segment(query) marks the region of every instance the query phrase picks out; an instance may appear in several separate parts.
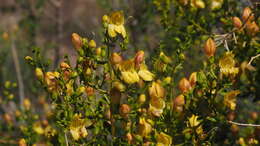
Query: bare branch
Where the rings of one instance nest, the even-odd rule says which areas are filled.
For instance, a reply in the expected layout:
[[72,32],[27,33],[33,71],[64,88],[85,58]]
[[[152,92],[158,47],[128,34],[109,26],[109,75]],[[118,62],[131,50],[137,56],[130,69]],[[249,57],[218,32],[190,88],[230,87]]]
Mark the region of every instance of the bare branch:
[[250,61],[249,61],[248,65],[252,65],[251,64],[253,61],[254,60],[259,57],[260,57],[260,54],[256,54],[258,55],[251,57]]
[[256,124],[248,124],[235,122],[231,121],[227,121],[228,123],[240,126],[254,127],[260,127],[260,125]]

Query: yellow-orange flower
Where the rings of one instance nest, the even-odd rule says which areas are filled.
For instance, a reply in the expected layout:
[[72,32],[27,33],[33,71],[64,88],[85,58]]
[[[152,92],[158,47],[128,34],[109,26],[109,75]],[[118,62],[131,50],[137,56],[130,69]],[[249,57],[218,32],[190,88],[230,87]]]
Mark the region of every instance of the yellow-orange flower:
[[201,8],[201,9],[205,8],[205,4],[203,0],[191,0],[191,6],[197,8]]
[[154,78],[154,74],[149,71],[146,67],[145,65],[141,65],[139,72],[138,70],[138,75],[145,81],[152,81]]
[[191,127],[195,127],[199,125],[200,123],[200,121],[196,119],[198,119],[198,116],[193,115],[187,120],[189,120],[189,124]]
[[147,122],[145,118],[140,118],[139,121],[138,130],[138,134],[143,137],[146,137],[150,135],[148,134],[150,134],[152,130],[152,126]]
[[161,116],[162,112],[163,114],[163,110],[165,107],[165,102],[162,98],[152,97],[150,101],[149,108],[149,113],[150,111],[152,115],[157,117]]
[[220,72],[225,75],[227,76],[230,75],[235,76],[237,73],[238,75],[239,69],[240,68],[236,67],[235,66],[234,54],[233,53],[229,51],[230,52],[226,52],[223,57],[219,60]]
[[69,126],[70,132],[74,140],[78,140],[78,139],[86,137],[88,134],[88,133],[85,126],[86,126],[86,124],[85,120],[81,118],[81,114],[75,114],[70,124],[70,128]]
[[165,94],[165,89],[161,86],[160,82],[156,81],[158,82],[152,82],[152,84],[149,88],[149,93],[150,97],[164,98]]
[[240,92],[239,90],[234,90],[232,91],[231,91],[225,94],[224,99],[224,105],[231,109],[231,110],[235,110],[236,106],[236,96],[241,93]]
[[126,36],[126,31],[124,25],[124,16],[122,11],[114,11],[116,12],[112,12],[108,17],[107,15],[103,16],[103,21],[106,23],[108,23],[107,30],[108,28],[108,35],[113,38],[117,36],[117,34],[120,34],[124,39]]
[[162,132],[160,132],[157,136],[156,138],[157,142],[156,146],[171,146],[172,144],[172,137]]

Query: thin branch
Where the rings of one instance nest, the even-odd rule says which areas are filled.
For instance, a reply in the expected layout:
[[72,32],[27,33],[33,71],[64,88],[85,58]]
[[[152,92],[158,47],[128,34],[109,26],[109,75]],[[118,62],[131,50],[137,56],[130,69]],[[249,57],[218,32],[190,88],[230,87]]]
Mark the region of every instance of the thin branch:
[[18,85],[19,92],[20,104],[21,108],[22,106],[22,105],[24,98],[25,94],[24,93],[24,85],[22,77],[22,75],[21,71],[18,57],[16,48],[15,41],[14,37],[12,37],[11,50],[13,58],[15,69],[17,77]]
[[240,126],[244,126],[253,127],[260,127],[260,125],[256,124],[248,124],[235,122],[231,121],[227,121],[228,123]]
[[260,57],[260,54],[256,54],[258,55],[251,57],[250,61],[249,61],[248,65],[252,65],[251,64],[253,61],[254,60],[259,57]]
[[67,146],[69,146],[68,140],[66,132],[64,132],[65,139],[66,145]]

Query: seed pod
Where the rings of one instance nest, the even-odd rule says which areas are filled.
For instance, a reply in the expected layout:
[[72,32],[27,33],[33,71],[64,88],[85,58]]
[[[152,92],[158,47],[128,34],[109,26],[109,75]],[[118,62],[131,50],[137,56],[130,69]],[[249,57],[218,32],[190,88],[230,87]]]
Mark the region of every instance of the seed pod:
[[216,46],[214,40],[211,38],[209,38],[206,42],[204,47],[204,51],[207,56],[210,57],[215,55],[216,50]]
[[181,93],[185,93],[188,92],[191,88],[190,82],[185,78],[182,78],[179,82],[179,89],[183,92]]
[[242,23],[240,19],[241,18],[235,17],[232,18],[232,19],[234,27],[238,29],[240,29],[242,27]]
[[247,7],[243,10],[242,19],[245,23],[247,21],[248,22],[253,21],[254,17],[252,13],[251,15],[252,12],[250,8],[248,7]]
[[118,64],[122,62],[123,60],[123,58],[117,53],[112,53],[111,58],[111,63],[115,65],[116,64]]
[[72,42],[74,46],[75,49],[78,50],[82,47],[83,44],[81,36],[80,37],[77,33],[73,33],[72,36]]
[[122,104],[120,107],[120,108],[119,112],[121,116],[126,118],[128,115],[130,111],[130,109],[129,105],[125,104]]
[[194,87],[196,85],[197,79],[197,74],[198,73],[194,72],[190,75],[189,80],[191,87]]

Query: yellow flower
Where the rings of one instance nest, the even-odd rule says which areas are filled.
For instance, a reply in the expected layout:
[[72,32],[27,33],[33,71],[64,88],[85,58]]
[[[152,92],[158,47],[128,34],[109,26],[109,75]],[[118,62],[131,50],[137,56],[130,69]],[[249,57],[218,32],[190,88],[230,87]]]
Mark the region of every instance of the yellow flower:
[[133,84],[138,82],[139,81],[139,77],[136,71],[134,70],[130,71],[122,71],[121,73],[121,77],[124,82],[128,84]]
[[39,122],[35,122],[33,125],[33,129],[36,133],[42,135],[40,134],[44,134],[44,130],[40,122],[38,121]]
[[22,139],[19,139],[18,145],[21,146],[26,146],[27,144],[26,145],[26,141],[23,137]]
[[29,99],[27,98],[26,97],[23,101],[23,105],[26,110],[29,110],[31,107],[31,103]]
[[85,120],[81,118],[81,114],[75,114],[72,121],[71,121],[69,129],[70,129],[70,132],[74,140],[78,140],[79,138],[83,138],[87,136],[88,134],[88,133],[85,126],[86,126]]
[[158,134],[156,138],[157,142],[157,146],[171,146],[172,144],[172,137],[162,132],[159,133],[161,134]]
[[203,0],[191,0],[191,6],[197,8],[201,8],[201,9],[205,8],[205,4]]
[[152,130],[152,126],[145,120],[147,119],[141,118],[139,120],[138,130],[138,134],[143,137],[146,137],[150,135],[148,134],[150,134]]
[[117,34],[120,34],[124,39],[126,36],[126,31],[124,25],[124,19],[123,12],[121,11],[114,11],[116,12],[112,12],[107,18],[106,16],[105,18],[106,14],[103,19],[104,20],[106,21],[103,21],[108,23],[108,33],[111,38],[112,36],[112,38],[117,36]]
[[237,68],[239,67],[235,67],[234,53],[233,55],[232,52],[226,52],[223,57],[219,60],[220,72],[225,75],[227,76],[230,75],[234,76],[234,75],[238,74],[239,69]]
[[165,90],[158,81],[157,82],[153,82],[151,86],[149,88],[149,94],[151,97],[164,98],[165,94]]
[[154,77],[154,74],[149,71],[146,69],[141,69],[140,71],[139,69],[138,75],[145,81],[152,81]]
[[150,101],[149,108],[149,113],[150,111],[153,115],[158,117],[161,116],[162,112],[163,114],[163,110],[165,107],[165,102],[162,98],[152,97]]
[[199,125],[200,123],[201,122],[197,120],[198,116],[193,115],[187,120],[189,120],[189,124],[191,127],[195,127]]
[[235,110],[236,106],[236,96],[241,93],[240,92],[239,90],[234,90],[232,91],[231,91],[225,94],[224,99],[224,105],[231,109],[231,110]]
[[56,78],[57,78],[61,75],[57,72],[47,72],[45,75],[45,83],[47,84],[48,88],[49,91],[53,91],[56,90],[58,85],[57,82]]
[[38,79],[41,80],[44,78],[44,74],[42,70],[42,69],[37,67],[35,70],[35,74]]
[[211,4],[211,8],[212,10],[216,10],[221,8],[223,3],[223,0],[212,0]]

